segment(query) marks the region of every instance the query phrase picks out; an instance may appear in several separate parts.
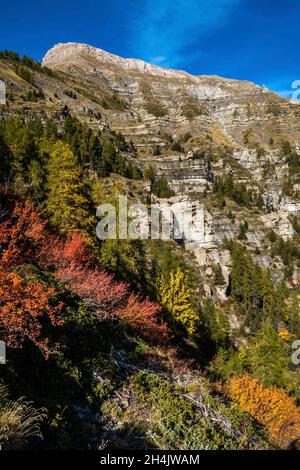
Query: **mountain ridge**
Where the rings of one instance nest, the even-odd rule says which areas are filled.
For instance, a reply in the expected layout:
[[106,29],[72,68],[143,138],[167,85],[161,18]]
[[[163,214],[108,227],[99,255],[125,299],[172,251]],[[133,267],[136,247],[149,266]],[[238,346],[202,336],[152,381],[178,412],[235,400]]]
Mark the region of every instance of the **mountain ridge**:
[[69,42],[67,43],[59,43],[53,46],[45,55],[43,59],[43,64],[49,66],[58,59],[80,53],[83,53],[104,61],[116,63],[125,67],[123,68],[132,68],[145,73],[149,73],[149,72],[163,76],[173,76],[178,78],[189,75],[187,72],[181,70],[177,71],[171,69],[159,67],[159,66],[149,63],[140,59],[132,58],[124,58],[115,54],[113,54],[102,49],[82,43]]
[[43,58],[42,63],[47,66],[55,65],[56,62],[65,58],[81,53],[89,55],[103,62],[111,62],[122,66],[126,69],[136,70],[142,73],[147,73],[160,76],[188,79],[198,82],[199,79],[207,79],[218,80],[229,83],[244,83],[266,91],[274,93],[272,91],[249,80],[243,80],[232,78],[223,77],[215,74],[211,75],[205,74],[196,75],[188,72],[182,69],[175,69],[162,67],[137,58],[126,58],[106,51],[98,47],[83,43],[71,42],[65,43],[58,43],[48,50]]

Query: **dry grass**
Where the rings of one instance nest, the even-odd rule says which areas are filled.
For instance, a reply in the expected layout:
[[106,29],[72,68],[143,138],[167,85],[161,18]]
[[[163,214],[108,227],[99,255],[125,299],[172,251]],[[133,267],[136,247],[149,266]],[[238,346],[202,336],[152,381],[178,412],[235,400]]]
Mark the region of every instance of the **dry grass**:
[[0,448],[13,449],[22,447],[26,442],[27,438],[32,437],[41,437],[40,425],[46,415],[45,409],[35,409],[30,402],[25,401],[23,397],[13,401],[9,399],[7,387],[0,383]]

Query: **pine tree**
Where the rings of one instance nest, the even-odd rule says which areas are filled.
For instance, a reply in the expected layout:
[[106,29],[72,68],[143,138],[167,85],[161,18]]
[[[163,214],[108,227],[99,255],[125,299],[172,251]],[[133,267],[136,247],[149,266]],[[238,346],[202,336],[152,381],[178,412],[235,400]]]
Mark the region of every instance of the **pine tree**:
[[9,175],[10,165],[11,161],[9,149],[5,142],[4,133],[0,126],[0,180],[4,179],[8,180],[7,179]]
[[95,171],[99,170],[99,176],[101,176],[102,170],[102,166],[101,156],[102,148],[99,136],[94,133],[91,133],[89,137],[88,148],[89,152],[89,156],[91,167]]
[[210,298],[206,298],[201,312],[201,318],[204,328],[210,339],[217,345],[224,344],[228,336],[229,330],[229,323],[227,318],[223,312],[217,307],[214,304]]
[[44,136],[50,138],[57,137],[58,135],[57,127],[54,121],[50,120],[47,120],[44,127]]
[[151,185],[151,191],[155,194],[160,198],[168,198],[173,196],[174,194],[173,190],[169,187],[168,180],[167,182],[166,178],[162,177],[162,178],[155,179]]
[[160,151],[159,145],[158,147],[157,144],[154,148],[152,154],[153,152],[153,156],[159,156],[161,152]]
[[284,312],[283,318],[288,324],[290,330],[292,334],[294,334],[298,339],[300,336],[300,302],[298,297],[294,297],[296,298],[292,298],[286,303],[288,304],[283,304]]
[[243,274],[242,281],[242,306],[243,310],[247,313],[251,309],[252,305],[252,292],[251,279],[251,275],[250,270],[246,269],[245,269]]
[[265,271],[262,272],[261,285],[261,290],[263,305],[263,311],[264,317],[265,319],[274,320],[274,309],[276,301],[275,296],[275,291],[273,282],[271,279],[269,272],[265,270]]
[[244,311],[247,312],[254,306],[260,304],[261,290],[262,283],[261,278],[261,268],[256,264],[254,262],[251,255],[242,245],[235,243],[233,246],[231,255],[232,257],[232,266],[230,278],[230,295],[238,302],[242,305]]
[[225,283],[225,281],[220,264],[217,264],[214,268],[214,273],[215,281],[216,285],[221,286],[223,286]]
[[104,167],[104,171],[108,172],[112,171],[113,163],[115,160],[116,156],[116,152],[112,142],[109,140],[104,140],[102,146],[102,158]]
[[36,160],[32,160],[29,165],[28,170],[29,191],[35,199],[39,200],[43,198],[44,194],[43,193],[45,177],[45,168],[41,163],[40,161]]
[[44,129],[42,121],[38,118],[35,118],[28,122],[28,127],[32,133],[35,139],[37,139],[41,138],[44,132]]
[[165,280],[163,276],[160,278],[158,288],[158,293],[160,301],[168,316],[168,320],[172,323],[174,323],[186,329],[189,334],[195,333],[197,329],[197,324],[199,319],[197,314],[192,305],[191,292],[186,283],[186,279],[184,274],[178,267],[177,271],[173,271],[170,273],[170,277],[168,281]]
[[280,386],[284,386],[287,380],[286,371],[289,361],[289,357],[284,343],[280,338],[276,330],[268,323],[264,323],[262,327],[255,336],[254,345],[250,350],[250,362],[253,375],[257,378],[266,386],[273,385]]
[[30,84],[33,85],[33,78],[32,74],[29,70],[22,66],[17,66],[16,71],[17,75],[24,80]]
[[100,253],[100,264],[111,272],[114,272],[119,279],[126,280],[130,279],[131,285],[138,289],[149,289],[150,281],[149,276],[149,272],[145,263],[145,254],[143,242],[140,240],[133,240],[107,239],[102,241]]
[[155,179],[155,174],[154,170],[152,166],[148,166],[144,171],[143,175],[145,180],[147,180],[153,183]]
[[240,231],[238,237],[239,240],[245,240],[247,239],[246,235],[247,231],[248,226],[247,228],[246,221],[244,224],[240,224],[240,228],[239,226]]
[[82,182],[80,167],[78,165],[77,160],[73,153],[68,146],[62,142],[58,141],[50,146],[49,159],[47,166],[47,191],[46,208],[50,217],[50,221],[63,233],[80,229],[87,227],[91,221],[88,211],[88,202],[85,193],[84,185]]

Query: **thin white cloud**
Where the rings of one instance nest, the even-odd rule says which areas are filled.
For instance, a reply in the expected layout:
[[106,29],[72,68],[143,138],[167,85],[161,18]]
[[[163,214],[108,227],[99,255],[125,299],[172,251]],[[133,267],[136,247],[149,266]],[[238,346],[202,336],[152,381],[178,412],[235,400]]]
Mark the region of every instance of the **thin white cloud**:
[[[132,3],[130,9],[131,19],[131,42],[133,54],[137,55],[145,60],[171,67],[183,67],[191,61],[201,57],[203,53],[200,49],[196,50],[192,45],[207,33],[215,30],[226,21],[227,17],[242,0],[145,0],[138,5]],[[164,59],[157,63],[157,58]]]
[[158,56],[151,58],[150,62],[154,64],[163,64],[167,59],[167,57],[163,56]]
[[274,81],[268,84],[268,88],[273,91],[280,96],[284,98],[291,99],[299,101],[300,99],[300,80],[295,80],[288,78],[290,77],[284,77],[286,78],[281,78]]
[[292,94],[292,90],[290,89],[286,90],[279,90],[274,92],[276,93],[280,96],[284,98],[291,98]]

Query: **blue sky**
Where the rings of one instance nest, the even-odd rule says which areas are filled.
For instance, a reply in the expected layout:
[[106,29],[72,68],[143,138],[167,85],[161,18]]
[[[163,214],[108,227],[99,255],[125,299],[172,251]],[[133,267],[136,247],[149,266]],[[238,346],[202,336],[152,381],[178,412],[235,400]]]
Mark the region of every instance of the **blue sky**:
[[162,66],[183,69],[195,74],[214,74],[232,78],[247,79],[268,87],[284,96],[289,97],[292,92],[291,83],[295,80],[300,80],[300,64],[298,52],[300,45],[300,0],[126,0],[50,0],[13,0],[1,3],[0,49],[12,49],[40,60],[46,51],[55,43],[72,41],[87,43],[126,57],[136,57]]

